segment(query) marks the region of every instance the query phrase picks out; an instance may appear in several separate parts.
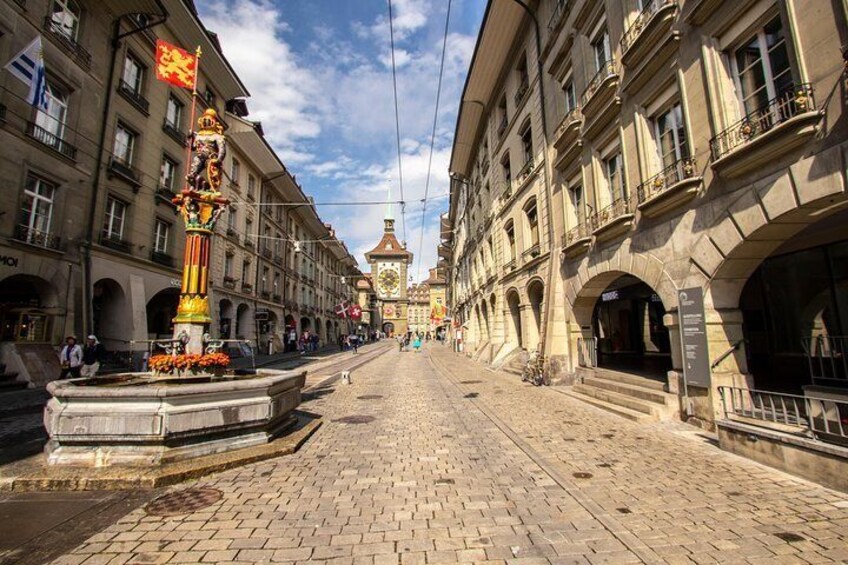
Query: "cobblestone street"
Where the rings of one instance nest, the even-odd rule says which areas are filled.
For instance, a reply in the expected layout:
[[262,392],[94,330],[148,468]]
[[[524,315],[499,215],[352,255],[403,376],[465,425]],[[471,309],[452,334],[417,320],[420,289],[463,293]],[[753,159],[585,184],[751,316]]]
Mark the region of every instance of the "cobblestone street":
[[302,409],[324,416],[324,425],[297,454],[220,473],[188,486],[212,487],[223,492],[221,501],[193,513],[167,517],[147,515],[143,509],[135,510],[64,557],[56,563],[252,563],[324,561],[331,563],[714,563],[819,563],[848,561],[848,495],[832,491],[720,451],[705,434],[683,425],[633,423],[584,405],[550,388],[535,388],[508,374],[490,371],[437,345],[430,345],[421,353],[399,353],[394,349],[354,372],[352,385],[329,384],[302,405]]

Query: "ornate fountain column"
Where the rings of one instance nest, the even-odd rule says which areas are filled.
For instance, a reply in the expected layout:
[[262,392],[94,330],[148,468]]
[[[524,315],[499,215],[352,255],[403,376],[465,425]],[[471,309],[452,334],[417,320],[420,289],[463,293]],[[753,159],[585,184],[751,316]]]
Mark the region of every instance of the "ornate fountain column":
[[187,185],[172,201],[176,206],[185,223],[186,239],[180,299],[174,329],[174,339],[188,339],[185,348],[187,353],[203,353],[203,335],[211,321],[208,294],[208,288],[211,252],[211,240],[217,220],[229,205],[229,201],[221,195],[219,190],[221,182],[221,170],[226,150],[226,143],[223,128],[214,110],[208,108],[198,120],[198,132],[190,134],[190,151],[195,153],[186,177]]

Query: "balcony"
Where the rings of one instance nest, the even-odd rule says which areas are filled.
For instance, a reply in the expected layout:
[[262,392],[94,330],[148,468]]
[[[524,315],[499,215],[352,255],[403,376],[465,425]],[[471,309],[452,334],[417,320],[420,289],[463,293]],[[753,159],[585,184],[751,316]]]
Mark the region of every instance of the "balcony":
[[249,236],[245,236],[243,245],[246,247],[251,248],[255,248],[255,244],[254,240],[250,237]]
[[581,98],[582,112],[587,124],[584,134],[587,135],[596,133],[614,117],[615,113],[612,109],[617,109],[620,102],[617,92],[620,77],[615,60],[609,60],[603,64],[588,84]]
[[261,297],[262,298],[266,300],[270,300],[270,296],[271,296],[270,292],[266,290],[262,290],[260,293]]
[[60,251],[61,238],[48,232],[39,231],[24,225],[17,225],[13,236],[15,240],[31,245],[51,250]]
[[277,253],[275,253],[273,257],[273,262],[279,265],[283,265],[283,259],[281,254]]
[[607,241],[619,236],[629,231],[633,223],[634,215],[629,198],[619,198],[609,205],[601,209],[593,215],[591,219],[592,233],[599,242]]
[[28,121],[26,127],[26,135],[32,139],[40,143],[64,157],[74,161],[76,160],[76,148],[68,143],[59,136],[56,135],[32,122]]
[[621,38],[620,44],[622,64],[626,67],[631,68],[646,58],[650,52],[661,47],[672,38],[671,30],[679,10],[678,0],[650,0]]
[[76,40],[68,36],[59,23],[55,22],[48,16],[44,21],[44,29],[47,33],[48,37],[55,42],[81,66],[87,71],[91,69],[91,55],[83,48],[79,44]]
[[548,23],[548,28],[549,36],[553,37],[559,30],[562,24],[567,20],[567,16],[571,11],[573,0],[558,0],[554,8]]
[[694,198],[702,183],[702,176],[698,175],[697,164],[693,157],[679,160],[666,168],[637,187],[638,208],[646,217],[655,217],[663,214]]
[[444,244],[446,243],[442,243],[438,245],[437,250],[438,256],[445,259],[450,259],[452,254],[451,246]]
[[504,264],[503,269],[504,269],[504,273],[510,273],[516,269],[517,263],[516,259],[512,258],[511,260]]
[[523,263],[526,264],[532,261],[537,258],[541,255],[540,243],[536,243],[522,253]]
[[566,258],[574,258],[586,252],[591,244],[591,234],[585,222],[582,222],[562,235],[562,251]]
[[808,84],[801,84],[790,88],[713,138],[710,142],[712,157],[712,167],[723,177],[729,178],[741,175],[773,162],[810,140],[817,131],[822,112],[816,110],[812,87]]
[[272,296],[272,300],[277,303],[281,303],[282,302],[282,298],[280,294],[273,294]]
[[579,153],[583,145],[581,134],[581,129],[583,122],[583,116],[580,107],[575,107],[568,112],[560,123],[554,135],[554,145],[557,151],[557,158],[555,162],[555,168],[562,170],[566,169],[571,162]]
[[231,290],[234,290],[236,286],[236,279],[233,277],[228,275],[224,275],[223,280],[223,287]]
[[248,282],[242,281],[241,286],[241,288],[242,292],[247,293],[252,293],[253,289],[252,284]]
[[102,233],[100,237],[100,245],[125,253],[130,253],[131,245],[126,241],[112,234]]
[[172,190],[164,187],[161,187],[156,190],[156,199],[157,203],[163,203],[169,205],[173,205],[172,200],[176,195]]
[[185,133],[179,130],[177,126],[171,123],[166,119],[164,119],[162,129],[162,130],[181,146],[185,147],[187,143],[187,137]]
[[529,84],[528,79],[525,75],[519,85],[514,97],[514,101],[516,109],[521,105],[527,95],[529,91]]
[[130,184],[134,187],[134,192],[136,192],[141,185],[139,172],[133,167],[117,157],[113,157],[110,161],[109,166],[109,177],[115,176],[120,178]]
[[153,262],[169,267],[173,268],[174,264],[174,260],[172,256],[166,253],[155,251],[151,251],[150,258]]
[[146,98],[143,97],[142,94],[129,84],[121,80],[117,89],[119,93],[124,98],[139,111],[146,116],[149,116],[149,103]]
[[272,256],[272,252],[271,249],[265,246],[262,246],[261,251],[261,255],[266,259],[270,260]]

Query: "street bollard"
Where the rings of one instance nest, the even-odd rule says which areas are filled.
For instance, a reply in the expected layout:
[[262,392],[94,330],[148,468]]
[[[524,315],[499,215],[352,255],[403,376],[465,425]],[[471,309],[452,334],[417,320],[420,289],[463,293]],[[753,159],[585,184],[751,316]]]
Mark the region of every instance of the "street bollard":
[[351,383],[350,375],[350,371],[343,371],[341,377],[342,383],[348,385],[352,384]]

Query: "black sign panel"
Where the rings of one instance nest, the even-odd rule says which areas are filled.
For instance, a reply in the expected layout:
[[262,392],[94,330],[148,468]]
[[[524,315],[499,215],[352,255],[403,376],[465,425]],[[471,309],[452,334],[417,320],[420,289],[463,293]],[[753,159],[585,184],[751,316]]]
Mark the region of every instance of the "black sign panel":
[[681,344],[683,362],[684,376],[687,386],[691,385],[706,388],[710,388],[710,369],[704,309],[703,290],[699,287],[678,291]]

